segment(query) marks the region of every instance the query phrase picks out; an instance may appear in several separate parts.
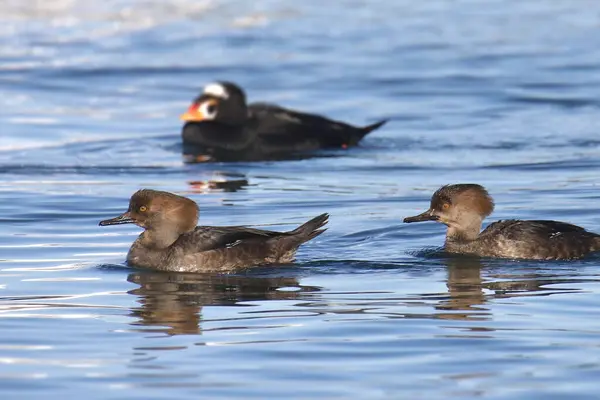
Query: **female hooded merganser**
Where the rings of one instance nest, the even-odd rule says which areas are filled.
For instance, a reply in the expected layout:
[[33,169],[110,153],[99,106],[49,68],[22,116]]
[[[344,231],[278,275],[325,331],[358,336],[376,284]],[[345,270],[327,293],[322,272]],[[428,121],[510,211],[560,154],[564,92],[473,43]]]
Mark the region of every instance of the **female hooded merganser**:
[[205,86],[202,94],[195,99],[187,111],[180,118],[186,122],[182,129],[183,150],[186,155],[199,156],[202,160],[223,161],[281,159],[291,156],[295,153],[311,151],[323,148],[345,148],[356,145],[365,135],[383,125],[385,120],[363,127],[356,127],[342,122],[330,120],[322,116],[299,112],[264,103],[254,103],[247,106],[245,92],[233,82],[216,82]]
[[492,223],[480,233],[483,219],[493,212],[494,202],[484,187],[476,184],[456,184],[443,186],[433,194],[429,210],[416,216],[404,218],[405,223],[428,221],[437,221],[448,226],[445,243],[445,250],[454,253],[466,253],[484,257],[493,257],[517,259],[536,259],[541,260],[582,258],[589,253],[600,250],[600,235],[589,232],[578,226],[563,222],[544,220],[503,220]]
[[133,223],[145,229],[132,245],[127,256],[127,263],[133,266],[165,271],[186,272],[231,272],[251,266],[275,263],[291,263],[299,246],[324,232],[323,226],[327,223],[328,214],[319,215],[292,231],[286,232],[269,231],[238,226],[226,227],[197,226],[199,211],[197,204],[190,199],[167,192],[146,189],[142,189],[133,194],[130,200],[128,210],[120,216],[99,222],[99,226]]

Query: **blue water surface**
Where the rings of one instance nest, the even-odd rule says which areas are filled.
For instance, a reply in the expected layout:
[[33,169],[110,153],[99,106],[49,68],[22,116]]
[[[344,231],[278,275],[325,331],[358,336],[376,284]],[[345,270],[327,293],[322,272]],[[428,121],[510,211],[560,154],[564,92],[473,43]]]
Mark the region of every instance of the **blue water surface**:
[[[600,233],[600,102],[600,2],[563,0],[539,2],[510,0],[344,1],[141,0],[0,2],[0,384],[0,397],[8,399],[66,398],[105,399],[311,399],[470,399],[596,399],[600,364],[600,255],[573,262],[533,262],[451,257],[440,252],[445,229],[436,223],[403,224],[401,219],[426,209],[432,191],[446,183],[473,182],[485,185],[497,201],[493,218],[561,219]],[[130,194],[144,186],[189,196],[200,204],[202,224],[267,226],[271,229],[288,229],[324,211],[332,214],[328,232],[299,249],[297,264],[227,276],[163,273],[130,269],[124,265],[125,253],[139,231],[135,226],[99,227],[97,222],[125,211]],[[311,159],[278,162],[185,164],[181,156],[179,116],[206,83],[220,79],[235,81],[246,89],[250,100],[269,101],[361,125],[388,117],[391,122],[365,139],[359,148],[324,152]]]

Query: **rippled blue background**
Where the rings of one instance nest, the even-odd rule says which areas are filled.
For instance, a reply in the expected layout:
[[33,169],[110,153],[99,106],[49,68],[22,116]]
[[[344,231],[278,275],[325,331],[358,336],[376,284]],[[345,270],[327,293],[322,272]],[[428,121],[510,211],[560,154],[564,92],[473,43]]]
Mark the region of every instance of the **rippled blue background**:
[[[487,186],[498,204],[493,219],[510,217],[560,219],[600,232],[599,187],[600,2],[592,1],[368,1],[116,0],[101,2],[58,0],[47,2],[9,0],[0,2],[0,393],[6,399],[77,396],[92,399],[370,398],[594,399],[600,370],[598,306],[600,302],[599,256],[576,262],[521,262],[446,257],[432,250],[443,244],[444,227],[436,224],[402,225],[402,218],[425,209],[431,192],[444,183],[477,182]],[[300,249],[297,264],[278,269],[262,268],[237,276],[162,274],[128,269],[123,263],[127,249],[140,230],[129,226],[102,228],[96,222],[124,211],[130,194],[143,186],[185,194],[200,203],[203,224],[248,224],[286,229],[324,211],[332,214],[329,231]],[[178,116],[206,83],[219,79],[233,80],[246,88],[250,100],[265,100],[359,124],[390,117],[388,125],[367,137],[359,148],[328,152],[308,161],[185,165],[181,160]]]

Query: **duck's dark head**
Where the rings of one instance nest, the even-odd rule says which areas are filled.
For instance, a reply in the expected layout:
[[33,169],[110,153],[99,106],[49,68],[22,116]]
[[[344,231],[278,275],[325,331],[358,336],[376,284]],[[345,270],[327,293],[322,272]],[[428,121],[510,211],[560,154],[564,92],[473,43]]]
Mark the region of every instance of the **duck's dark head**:
[[192,103],[188,109],[180,118],[188,123],[194,123],[212,121],[234,126],[242,125],[246,122],[248,115],[245,92],[233,82],[220,81],[208,84],[204,87],[203,91]]
[[173,243],[180,235],[194,230],[197,224],[199,212],[198,206],[193,200],[167,192],[148,189],[142,189],[133,194],[130,199],[128,211],[114,218],[101,221],[98,225],[102,226],[133,223],[143,228],[150,233],[145,237],[150,241],[157,247],[166,247]]
[[474,231],[478,234],[483,219],[492,213],[494,209],[494,201],[483,186],[476,184],[455,184],[441,187],[434,193],[431,199],[430,208],[426,211],[418,215],[405,218],[403,222],[407,223],[427,221],[436,221],[445,224],[452,230],[449,234],[453,232],[466,234],[466,236],[472,236]]

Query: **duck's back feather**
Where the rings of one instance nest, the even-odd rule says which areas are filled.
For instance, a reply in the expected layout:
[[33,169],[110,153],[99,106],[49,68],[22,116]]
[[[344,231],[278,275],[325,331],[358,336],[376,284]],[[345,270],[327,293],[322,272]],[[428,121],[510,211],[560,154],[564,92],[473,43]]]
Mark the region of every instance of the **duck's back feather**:
[[478,239],[469,244],[481,255],[499,257],[541,259],[567,259],[580,258],[593,251],[600,250],[600,235],[590,232],[579,226],[563,222],[547,220],[501,220],[491,224],[479,235]]
[[280,232],[237,226],[224,227],[204,226],[198,226],[193,231],[183,234],[168,249],[154,249],[145,246],[140,236],[132,246],[128,255],[128,262],[133,265],[160,270],[187,272],[232,272],[236,270],[257,265],[273,263],[284,263],[293,261],[296,250],[303,243],[310,240],[324,232],[323,226],[327,223],[328,214],[322,214],[312,219],[293,230],[288,232]]
[[278,232],[251,228],[240,226],[223,227],[205,226],[198,226],[194,231],[181,236],[176,243],[199,252],[208,251],[223,248],[229,248],[242,241],[254,241],[259,240],[263,241],[274,237],[288,235],[286,232]]
[[364,127],[358,127],[342,122],[330,119],[320,115],[301,112],[267,103],[254,103],[249,106],[249,128],[257,130],[259,139],[272,145],[280,144],[281,146],[296,147],[301,150],[323,147],[355,146],[366,134],[378,128],[387,121],[383,121]]

